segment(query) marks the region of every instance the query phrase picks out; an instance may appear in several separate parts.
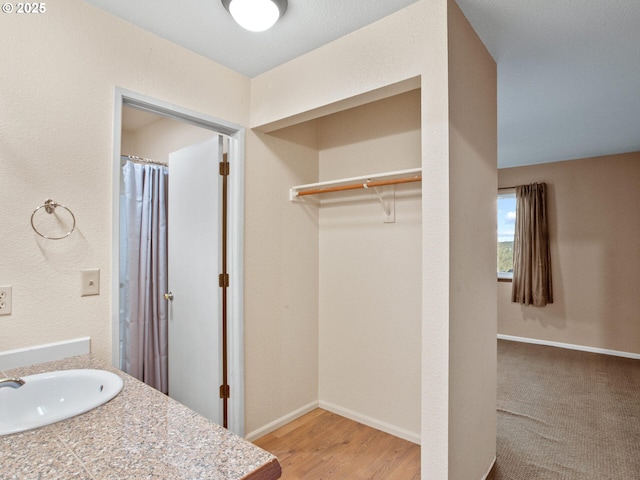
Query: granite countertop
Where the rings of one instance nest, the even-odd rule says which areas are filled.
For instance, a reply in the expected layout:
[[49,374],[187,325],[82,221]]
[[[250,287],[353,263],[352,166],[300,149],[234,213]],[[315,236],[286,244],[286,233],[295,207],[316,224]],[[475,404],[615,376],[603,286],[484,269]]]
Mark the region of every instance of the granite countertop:
[[1,372],[0,377],[25,376],[48,371],[81,368],[95,368],[116,372],[124,381],[124,386],[119,395],[105,404],[84,414],[50,425],[33,430],[0,437],[0,479],[36,479],[40,480],[67,479],[99,480],[114,479],[155,479],[268,480],[280,478],[281,470],[276,457],[201,416],[152,388],[122,372],[104,365],[88,355]]

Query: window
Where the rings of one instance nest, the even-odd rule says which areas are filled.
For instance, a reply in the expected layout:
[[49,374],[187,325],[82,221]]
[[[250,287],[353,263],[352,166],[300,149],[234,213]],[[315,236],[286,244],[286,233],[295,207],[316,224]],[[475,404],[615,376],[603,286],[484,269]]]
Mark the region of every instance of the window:
[[513,254],[516,212],[516,202],[515,189],[502,190],[497,197],[497,272],[498,280],[503,280],[510,281],[513,277]]

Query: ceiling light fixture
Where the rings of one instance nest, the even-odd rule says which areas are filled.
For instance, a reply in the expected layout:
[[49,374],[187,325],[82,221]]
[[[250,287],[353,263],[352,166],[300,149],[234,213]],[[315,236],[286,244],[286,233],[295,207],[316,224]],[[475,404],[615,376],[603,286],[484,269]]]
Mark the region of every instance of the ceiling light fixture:
[[279,18],[283,16],[287,8],[287,0],[222,0],[223,5],[239,25],[248,30],[256,32],[265,31],[274,25]]

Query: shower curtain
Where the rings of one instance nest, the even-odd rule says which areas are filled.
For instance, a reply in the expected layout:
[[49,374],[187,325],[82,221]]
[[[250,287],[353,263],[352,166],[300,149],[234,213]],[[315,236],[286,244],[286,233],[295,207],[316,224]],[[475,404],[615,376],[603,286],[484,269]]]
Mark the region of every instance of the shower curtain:
[[123,175],[125,198],[124,212],[125,220],[121,224],[126,230],[126,254],[123,295],[124,311],[121,320],[121,369],[163,393],[168,393],[168,309],[164,294],[168,291],[167,254],[168,167],[127,161],[123,167]]

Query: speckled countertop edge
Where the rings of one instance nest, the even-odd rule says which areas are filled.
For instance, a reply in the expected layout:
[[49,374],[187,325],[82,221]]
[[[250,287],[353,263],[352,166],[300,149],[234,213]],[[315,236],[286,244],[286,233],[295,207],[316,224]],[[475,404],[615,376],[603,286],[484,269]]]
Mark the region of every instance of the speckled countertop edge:
[[96,368],[111,371],[119,375],[124,381],[123,390],[114,399],[87,413],[50,425],[26,432],[0,437],[0,479],[90,479],[94,480],[131,478],[140,479],[190,479],[239,480],[274,460],[274,456],[192,411],[172,399],[118,370],[105,365],[88,355],[5,371],[4,376],[26,376],[49,371],[82,368]]

